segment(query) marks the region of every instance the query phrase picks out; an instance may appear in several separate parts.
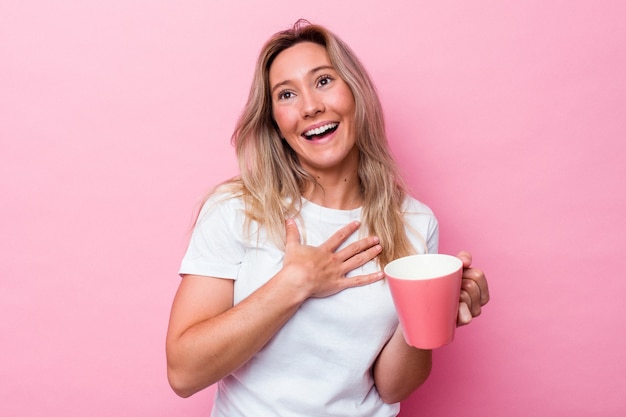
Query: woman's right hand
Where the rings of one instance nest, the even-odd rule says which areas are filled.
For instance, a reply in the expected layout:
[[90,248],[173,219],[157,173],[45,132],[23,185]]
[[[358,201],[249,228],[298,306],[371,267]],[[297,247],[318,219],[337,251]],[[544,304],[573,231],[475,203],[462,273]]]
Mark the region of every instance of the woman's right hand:
[[287,219],[286,224],[286,248],[282,274],[285,278],[297,283],[305,293],[305,297],[326,297],[350,287],[366,285],[382,279],[383,275],[382,271],[346,278],[347,273],[365,264],[376,257],[382,250],[377,237],[372,236],[361,239],[339,250],[338,249],[350,236],[358,230],[360,223],[356,221],[352,222],[338,230],[325,242],[317,247],[302,245],[299,231],[294,219]]

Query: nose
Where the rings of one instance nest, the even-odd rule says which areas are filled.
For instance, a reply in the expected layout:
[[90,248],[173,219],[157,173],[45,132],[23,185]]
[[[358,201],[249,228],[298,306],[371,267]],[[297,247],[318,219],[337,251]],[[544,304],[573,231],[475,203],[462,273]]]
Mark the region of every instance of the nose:
[[323,113],[325,109],[323,102],[319,96],[314,92],[303,92],[301,95],[301,112],[303,118],[310,118],[314,117],[318,114]]

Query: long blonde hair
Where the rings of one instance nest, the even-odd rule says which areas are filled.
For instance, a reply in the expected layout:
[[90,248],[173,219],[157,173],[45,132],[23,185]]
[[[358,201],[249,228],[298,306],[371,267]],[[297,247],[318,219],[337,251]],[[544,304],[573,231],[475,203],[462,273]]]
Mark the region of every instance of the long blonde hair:
[[325,47],[331,63],[352,91],[355,102],[356,145],[359,151],[359,164],[358,173],[363,201],[362,220],[369,235],[379,236],[383,250],[377,259],[381,268],[395,258],[415,252],[406,234],[402,208],[407,193],[390,152],[385,132],[383,113],[376,90],[364,67],[349,47],[340,39],[324,27],[300,19],[292,28],[277,33],[266,42],[262,49],[256,64],[253,81],[248,99],[232,136],[232,142],[236,149],[241,176],[224,184],[238,196],[243,197],[248,221],[246,227],[254,220],[265,228],[271,240],[284,249],[285,218],[299,215],[302,189],[309,182],[316,183],[315,179],[301,167],[295,154],[286,142],[281,140],[272,116],[272,106],[269,81],[269,69],[277,55],[284,50],[300,42],[313,42]]

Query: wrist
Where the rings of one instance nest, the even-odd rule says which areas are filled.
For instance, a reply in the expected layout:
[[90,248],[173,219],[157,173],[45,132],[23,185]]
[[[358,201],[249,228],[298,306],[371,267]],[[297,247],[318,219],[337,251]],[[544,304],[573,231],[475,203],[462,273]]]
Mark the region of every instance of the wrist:
[[310,298],[313,292],[306,280],[297,270],[297,268],[285,266],[271,279],[281,290],[285,292],[284,296],[298,305],[302,304],[306,299]]

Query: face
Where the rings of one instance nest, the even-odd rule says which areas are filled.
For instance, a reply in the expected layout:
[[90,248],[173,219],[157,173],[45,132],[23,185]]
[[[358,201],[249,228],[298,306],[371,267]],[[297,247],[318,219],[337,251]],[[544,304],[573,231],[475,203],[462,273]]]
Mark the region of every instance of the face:
[[272,100],[273,117],[277,124],[281,135],[295,152],[303,168],[313,175],[318,175],[335,173],[339,175],[343,172],[354,172],[358,166],[358,153],[354,123],[355,103],[351,90],[331,64],[324,46],[309,42],[301,42],[279,53],[269,69],[269,78]]

